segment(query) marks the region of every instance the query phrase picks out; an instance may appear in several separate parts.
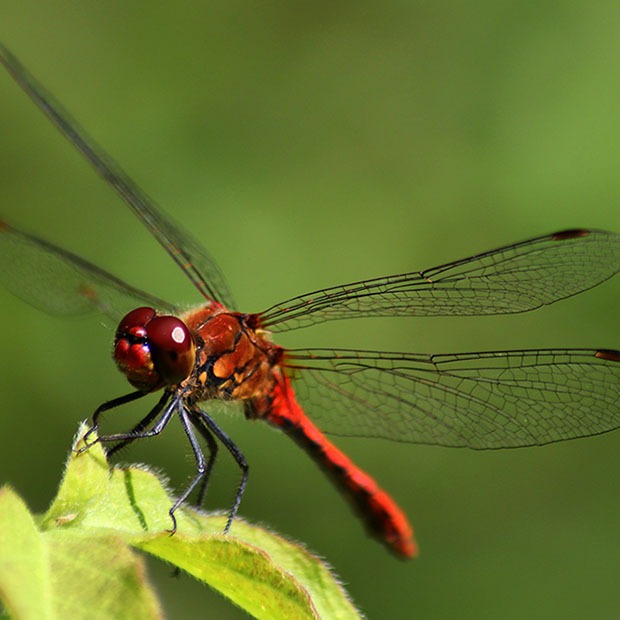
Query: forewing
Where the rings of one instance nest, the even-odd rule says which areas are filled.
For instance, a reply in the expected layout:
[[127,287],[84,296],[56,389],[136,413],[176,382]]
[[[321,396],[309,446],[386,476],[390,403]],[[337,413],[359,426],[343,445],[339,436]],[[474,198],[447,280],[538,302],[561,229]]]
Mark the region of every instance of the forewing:
[[0,281],[8,290],[28,303],[51,314],[64,315],[77,315],[97,310],[116,321],[132,308],[146,305],[161,310],[174,313],[177,309],[164,301],[131,286],[89,262],[44,240],[16,229],[0,220]]
[[463,316],[514,313],[529,311],[590,289],[616,274],[620,269],[620,235],[606,231],[578,229],[543,236],[426,270],[356,282],[329,288],[293,298],[272,307],[260,314],[262,324],[276,333],[329,320],[373,316]]
[[101,177],[113,187],[133,212],[138,217],[206,299],[218,301],[228,308],[233,308],[232,297],[220,268],[207,250],[160,209],[156,204],[78,124],[63,107],[25,68],[10,51],[0,44],[0,61],[13,77],[18,84],[60,131],[83,155]]

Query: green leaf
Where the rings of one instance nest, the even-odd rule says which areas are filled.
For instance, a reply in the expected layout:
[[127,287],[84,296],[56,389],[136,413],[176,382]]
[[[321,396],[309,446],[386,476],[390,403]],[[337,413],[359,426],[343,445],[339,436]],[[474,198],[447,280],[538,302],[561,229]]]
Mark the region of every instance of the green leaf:
[[7,486],[0,490],[0,597],[9,617],[21,620],[50,620],[58,618],[87,619],[106,618],[153,619],[162,617],[158,602],[146,579],[143,560],[132,551],[120,537],[110,532],[91,538],[83,532],[74,531],[64,532],[57,530],[42,532],[36,528],[34,519],[20,498]]
[[46,559],[46,549],[37,529],[33,518],[26,506],[10,487],[3,487],[0,491],[0,599],[9,614],[16,618],[39,618],[44,620],[51,617],[49,613],[51,596],[48,586],[50,580],[49,569]]
[[114,618],[131,620],[135,618],[155,619],[163,617],[158,600],[146,576],[144,561],[116,534],[103,532],[89,537],[87,532],[78,530],[62,531],[55,530],[44,535],[48,548],[51,579],[49,584],[53,598],[54,618],[98,618],[105,619]]
[[131,547],[154,555],[188,573],[221,593],[254,617],[269,619],[311,618],[348,619],[361,617],[349,600],[341,586],[323,563],[299,545],[286,540],[262,527],[253,526],[237,518],[228,534],[224,535],[225,518],[183,508],[177,511],[178,530],[172,537],[168,531],[171,525],[168,511],[173,501],[160,480],[144,467],[115,468],[109,471],[103,450],[98,443],[79,455],[75,452],[86,429],[83,425],[79,430],[57,495],[46,514],[39,521],[39,528],[21,500],[9,488],[0,493],[0,598],[10,617],[46,619],[63,618],[161,618],[161,609],[145,575],[143,562]]

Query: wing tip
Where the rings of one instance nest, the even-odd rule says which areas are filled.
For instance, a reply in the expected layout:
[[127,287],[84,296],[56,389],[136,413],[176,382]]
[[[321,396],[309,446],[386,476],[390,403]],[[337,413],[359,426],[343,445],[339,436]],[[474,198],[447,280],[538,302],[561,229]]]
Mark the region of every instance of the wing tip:
[[556,232],[551,235],[551,241],[561,241],[579,238],[585,237],[590,235],[592,231],[588,229],[576,228]]
[[594,354],[595,357],[609,361],[620,362],[620,351],[611,349],[598,349]]

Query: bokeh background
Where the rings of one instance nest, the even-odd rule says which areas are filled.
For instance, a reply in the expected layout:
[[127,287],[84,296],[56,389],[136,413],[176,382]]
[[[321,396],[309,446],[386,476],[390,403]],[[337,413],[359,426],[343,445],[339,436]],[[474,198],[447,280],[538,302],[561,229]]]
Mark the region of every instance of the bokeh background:
[[[4,0],[0,5],[0,37],[152,196],[205,242],[226,273],[240,309],[254,312],[295,294],[351,280],[423,268],[547,232],[580,225],[620,231],[620,4],[615,3],[479,1],[473,2],[240,2],[221,0],[166,3]],[[420,559],[403,564],[367,537],[344,503],[310,461],[289,440],[265,427],[230,416],[221,422],[249,458],[253,472],[240,514],[305,543],[329,561],[369,618],[611,618],[620,615],[620,490],[618,457],[620,433],[536,449],[484,453],[360,440],[338,442],[393,493],[414,522],[421,548]],[[109,358],[111,334],[96,317],[68,320],[49,317],[0,290],[2,336],[0,480],[12,484],[36,512],[52,499],[76,425],[101,403],[128,390]],[[4,73],[0,75],[0,217],[83,255],[137,285],[176,301],[197,301],[196,296],[157,245]],[[320,326],[280,339],[287,345],[343,346],[427,352],[563,346],[620,347],[617,320],[620,281],[612,281],[584,295],[521,317],[370,320]],[[172,579],[169,568],[149,560],[149,568],[170,618],[242,618],[245,614],[189,578]],[[190,453],[178,429],[124,457],[152,463],[182,486],[192,468]],[[213,508],[229,507],[238,471],[222,457],[209,501]],[[120,412],[111,425],[120,430],[130,423]]]

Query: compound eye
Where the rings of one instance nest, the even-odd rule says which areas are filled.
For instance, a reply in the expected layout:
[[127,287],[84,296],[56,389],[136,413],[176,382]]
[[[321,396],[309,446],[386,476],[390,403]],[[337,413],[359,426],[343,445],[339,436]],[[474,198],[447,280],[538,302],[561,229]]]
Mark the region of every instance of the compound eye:
[[[171,316],[155,316],[146,325],[146,333],[153,362],[157,371],[166,384],[171,385],[181,382],[188,377],[194,366],[196,355],[194,339],[186,325],[178,318]],[[145,309],[139,309],[133,312],[138,312]]]
[[120,322],[117,328],[117,338],[132,332],[133,329],[142,327],[143,328],[155,317],[156,312],[153,308],[147,307],[140,307],[129,312]]
[[142,307],[129,312],[120,322],[116,331],[113,355],[118,368],[133,386],[145,392],[149,392],[161,388],[164,383],[153,363],[147,336],[146,326],[156,315],[154,308]]

